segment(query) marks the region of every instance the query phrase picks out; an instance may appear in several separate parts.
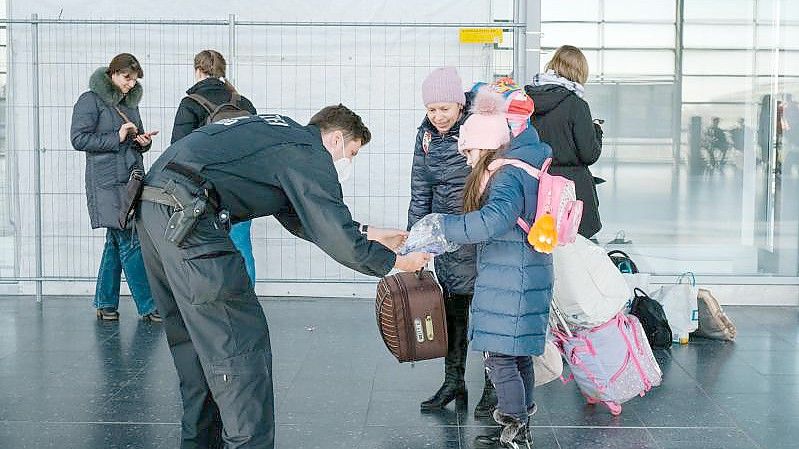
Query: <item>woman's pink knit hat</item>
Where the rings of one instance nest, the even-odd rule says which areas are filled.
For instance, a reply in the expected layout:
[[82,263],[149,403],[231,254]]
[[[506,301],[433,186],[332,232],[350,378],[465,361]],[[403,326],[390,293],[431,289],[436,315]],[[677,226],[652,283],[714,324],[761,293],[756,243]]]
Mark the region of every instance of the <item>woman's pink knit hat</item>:
[[454,67],[444,67],[436,69],[427,76],[422,84],[422,94],[424,105],[426,106],[433,103],[456,103],[464,106],[466,101],[461,79]]

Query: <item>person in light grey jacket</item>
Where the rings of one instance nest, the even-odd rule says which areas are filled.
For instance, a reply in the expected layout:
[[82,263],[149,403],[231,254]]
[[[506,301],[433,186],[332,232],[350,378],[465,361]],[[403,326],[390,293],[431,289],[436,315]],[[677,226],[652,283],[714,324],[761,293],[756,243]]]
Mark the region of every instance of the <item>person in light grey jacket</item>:
[[124,199],[127,195],[126,185],[134,169],[144,171],[142,154],[150,149],[152,138],[158,131],[144,132],[138,108],[144,90],[137,80],[143,77],[142,67],[132,54],[123,53],[114,57],[108,67],[100,67],[90,76],[89,90],[81,95],[74,106],[71,127],[71,142],[74,149],[86,153],[85,179],[88,210],[93,229],[106,228],[106,240],[98,274],[94,302],[98,319],[112,321],[119,320],[118,308],[121,277],[123,269],[139,313],[145,320],[161,322],[161,318],[155,307],[146,277],[139,241],[134,231],[128,227],[122,228],[119,218]]

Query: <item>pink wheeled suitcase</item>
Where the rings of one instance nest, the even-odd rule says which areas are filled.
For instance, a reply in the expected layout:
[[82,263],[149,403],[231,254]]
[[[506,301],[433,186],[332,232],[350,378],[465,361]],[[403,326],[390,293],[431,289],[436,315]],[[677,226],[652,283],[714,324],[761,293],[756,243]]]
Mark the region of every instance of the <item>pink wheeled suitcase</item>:
[[622,404],[636,396],[642,396],[653,387],[661,385],[662,373],[650,347],[641,324],[635,316],[620,313],[604,324],[590,329],[571,330],[556,309],[553,310],[560,324],[552,328],[555,343],[569,366],[571,373],[569,380],[574,379],[582,393],[590,404],[604,403],[615,417],[622,412]]

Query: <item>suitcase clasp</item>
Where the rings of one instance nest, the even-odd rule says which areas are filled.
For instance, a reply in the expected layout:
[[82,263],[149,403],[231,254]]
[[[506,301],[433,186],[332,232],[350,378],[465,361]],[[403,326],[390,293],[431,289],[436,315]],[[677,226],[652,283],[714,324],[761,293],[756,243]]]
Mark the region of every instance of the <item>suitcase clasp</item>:
[[422,323],[421,319],[415,317],[414,321],[414,325],[417,343],[423,343],[425,337],[424,332],[422,327]]
[[434,339],[433,319],[432,319],[431,315],[427,315],[425,321],[425,325],[427,336],[428,341],[433,341]]

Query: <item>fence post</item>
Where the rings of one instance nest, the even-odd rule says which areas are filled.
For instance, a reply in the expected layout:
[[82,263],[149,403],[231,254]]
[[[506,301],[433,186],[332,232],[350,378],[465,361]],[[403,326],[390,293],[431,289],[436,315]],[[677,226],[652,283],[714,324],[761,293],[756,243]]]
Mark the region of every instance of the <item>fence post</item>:
[[682,161],[681,152],[682,128],[682,106],[683,62],[684,30],[684,0],[677,0],[676,4],[675,23],[675,63],[674,68],[675,76],[673,88],[672,111],[672,146],[673,160],[678,170],[680,169]]
[[235,80],[236,70],[236,35],[235,14],[230,14],[228,21],[229,36],[227,66],[227,71],[226,75],[228,80]]
[[[526,54],[525,50],[526,44],[526,34],[527,26],[523,28],[513,27],[513,53],[514,57],[513,68],[513,77],[518,83],[524,84],[526,65]],[[526,17],[526,0],[515,0],[513,4],[513,21],[514,25],[521,23]]]
[[38,49],[38,14],[34,13],[31,17],[31,50],[32,72],[32,117],[34,164],[34,197],[35,241],[36,301],[40,303],[42,301],[43,279],[42,230],[41,176],[41,153],[39,108],[40,104],[39,95],[39,72]]
[[524,23],[524,28],[514,28],[514,70],[513,77],[521,86],[528,82],[528,78],[539,71],[540,52],[541,8],[541,0],[514,0],[514,23]]

